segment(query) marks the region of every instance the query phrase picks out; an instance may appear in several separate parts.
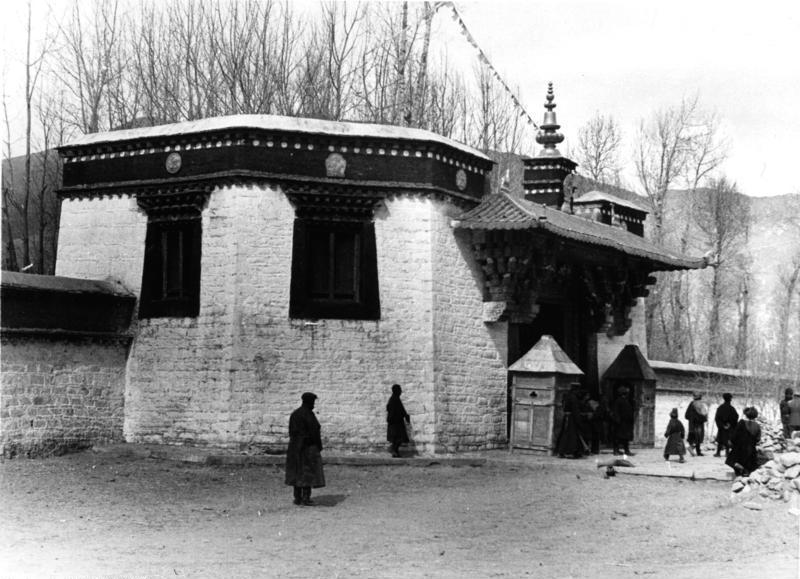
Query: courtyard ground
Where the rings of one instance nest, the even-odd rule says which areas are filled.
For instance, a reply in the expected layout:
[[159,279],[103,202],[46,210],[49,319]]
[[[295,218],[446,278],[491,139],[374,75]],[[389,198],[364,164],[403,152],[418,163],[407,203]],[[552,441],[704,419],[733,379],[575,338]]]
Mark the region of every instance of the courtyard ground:
[[[283,484],[279,457],[254,465],[198,464],[152,458],[153,453],[87,452],[42,460],[10,459],[0,464],[0,577],[345,577],[349,578],[412,577],[621,577],[694,578],[797,577],[798,518],[789,512],[792,504],[760,501],[756,511],[730,501],[730,482],[622,474],[604,480],[592,459],[574,460],[490,453],[475,461],[367,461],[326,465],[327,487],[314,492],[318,507],[296,507],[291,502],[291,489]],[[717,471],[720,459],[704,457],[707,471]],[[657,463],[658,450],[632,460]]]

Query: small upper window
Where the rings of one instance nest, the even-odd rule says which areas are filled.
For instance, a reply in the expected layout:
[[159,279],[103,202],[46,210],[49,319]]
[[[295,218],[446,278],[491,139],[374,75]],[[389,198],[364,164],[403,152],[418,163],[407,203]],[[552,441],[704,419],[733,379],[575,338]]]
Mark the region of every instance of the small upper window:
[[201,225],[200,219],[183,219],[172,221],[149,221],[146,234],[144,266],[139,314],[139,318],[168,317],[196,317],[199,311]]
[[346,222],[326,221],[298,218],[295,222],[294,235],[290,309],[290,316],[296,318],[380,319],[374,227],[372,222]]

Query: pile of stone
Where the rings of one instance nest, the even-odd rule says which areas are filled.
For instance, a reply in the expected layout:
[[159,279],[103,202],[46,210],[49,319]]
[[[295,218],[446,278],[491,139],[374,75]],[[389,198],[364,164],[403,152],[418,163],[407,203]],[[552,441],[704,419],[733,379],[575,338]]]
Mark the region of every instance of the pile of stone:
[[762,431],[761,442],[758,447],[760,459],[766,461],[755,471],[744,477],[737,477],[732,484],[732,491],[735,498],[742,499],[761,497],[774,500],[790,501],[794,492],[800,494],[800,439],[796,438],[789,440],[784,438],[780,429],[773,425],[764,421],[759,421]]

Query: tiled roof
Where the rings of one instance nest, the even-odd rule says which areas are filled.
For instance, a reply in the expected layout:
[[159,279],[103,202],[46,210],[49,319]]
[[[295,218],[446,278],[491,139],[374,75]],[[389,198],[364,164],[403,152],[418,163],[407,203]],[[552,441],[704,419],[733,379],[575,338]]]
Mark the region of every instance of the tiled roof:
[[602,379],[631,380],[648,380],[655,381],[657,378],[652,368],[641,352],[637,345],[633,344],[628,344],[622,350],[614,361],[604,374]]
[[573,204],[595,203],[605,201],[642,212],[649,212],[649,210],[641,204],[621,198],[603,191],[593,190],[573,200]]
[[706,267],[706,261],[702,258],[692,258],[675,253],[657,245],[646,239],[622,229],[566,213],[559,210],[512,196],[504,192],[499,194],[486,196],[479,205],[451,222],[454,228],[482,230],[541,230],[559,237],[615,250],[625,254],[646,259],[656,264],[659,270],[696,269]]

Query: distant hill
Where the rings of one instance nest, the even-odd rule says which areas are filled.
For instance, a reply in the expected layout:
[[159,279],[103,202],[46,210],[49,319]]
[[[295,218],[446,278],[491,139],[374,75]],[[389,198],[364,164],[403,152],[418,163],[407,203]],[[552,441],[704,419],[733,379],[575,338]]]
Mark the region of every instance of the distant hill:
[[781,268],[790,262],[794,254],[800,251],[800,194],[792,194],[772,197],[751,197],[751,213],[752,223],[749,243],[755,286],[757,311],[760,327],[766,328],[774,321],[770,318],[768,310],[774,298],[778,285],[778,276]]
[[[39,152],[31,155],[31,192],[28,209],[29,243],[29,259],[31,267],[26,270],[31,273],[53,274],[55,270],[56,248],[60,215],[60,203],[55,192],[59,182],[59,163],[56,151],[52,150],[47,153]],[[30,264],[24,263],[23,236],[23,206],[25,194],[25,156],[2,160],[3,215],[2,220],[2,269],[19,270]]]
[[[750,218],[749,237],[746,244],[746,255],[749,259],[749,269],[752,281],[749,294],[750,304],[750,324],[751,346],[759,341],[768,349],[775,348],[777,322],[775,307],[781,293],[778,280],[782,269],[792,260],[793,255],[800,251],[800,193],[770,197],[757,197],[741,196],[749,208]],[[701,234],[691,213],[691,193],[686,191],[670,191],[667,197],[665,220],[668,230],[668,239],[676,249],[680,239],[688,230],[688,253],[701,256],[706,251]],[[709,269],[692,275],[699,281],[710,277]],[[800,348],[800,335],[794,335],[790,348]],[[723,319],[723,324],[733,325],[736,321],[730,315]],[[696,196],[708,195],[708,191],[701,189],[692,194]]]

